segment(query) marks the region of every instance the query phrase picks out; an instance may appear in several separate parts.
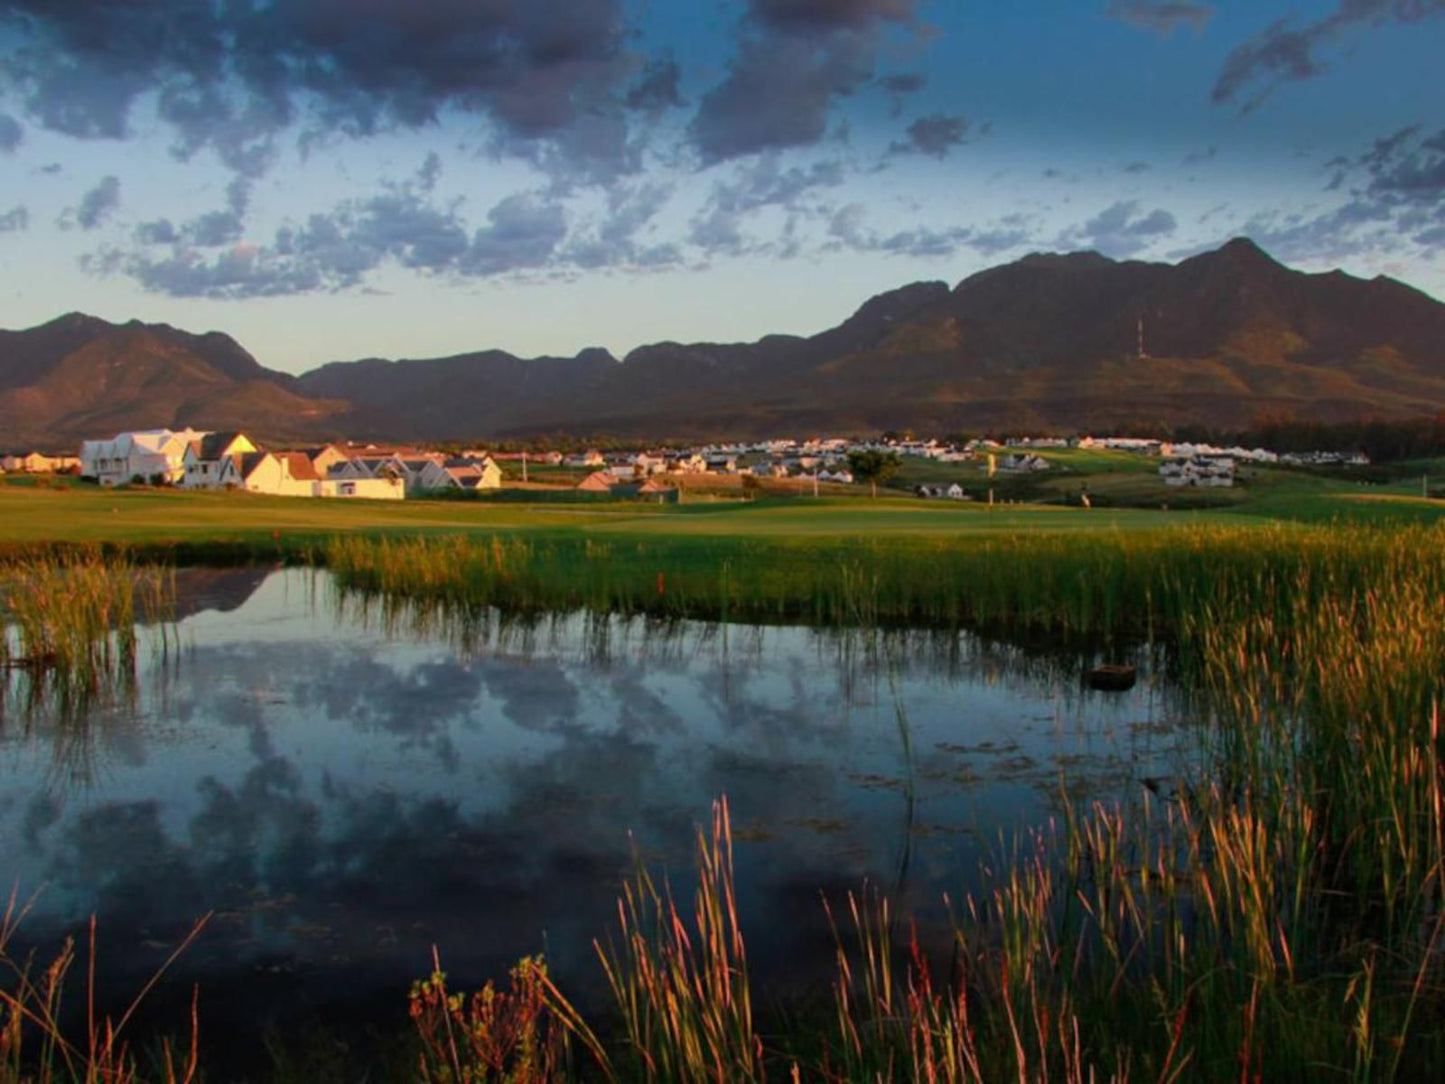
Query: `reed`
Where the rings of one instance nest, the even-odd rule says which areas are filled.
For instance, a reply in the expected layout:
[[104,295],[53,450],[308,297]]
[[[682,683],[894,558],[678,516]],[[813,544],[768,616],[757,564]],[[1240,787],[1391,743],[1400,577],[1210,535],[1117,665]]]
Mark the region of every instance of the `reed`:
[[[96,982],[97,922],[92,916],[83,960],[73,939],[67,938],[48,964],[37,968],[33,956],[17,959],[11,952],[17,930],[31,907],[12,891],[0,919],[0,1084],[189,1084],[199,1078],[198,990],[192,996],[189,1039],[180,1046],[165,1040],[146,1058],[139,1057],[129,1039],[129,1026],[143,1001],[172,964],[198,937],[210,917],[200,919],[116,1018],[97,1010],[100,993]],[[83,965],[84,1029],[77,1040],[65,1003],[77,962]]]
[[1445,526],[1392,529],[1266,527],[1181,529],[938,539],[788,540],[679,538],[625,542],[543,535],[387,538],[337,537],[318,548],[315,555],[348,589],[420,599],[455,608],[490,606],[509,611],[589,611],[737,621],[805,621],[821,625],[920,625],[1112,639],[1178,635],[1186,618],[1209,614],[1231,619],[1252,613],[1284,618],[1301,588],[1308,599],[1372,584],[1384,590],[1404,568],[1423,588],[1445,584]]
[[157,650],[167,655],[178,646],[173,639],[174,575],[165,568],[139,566],[92,552],[12,565],[0,572],[0,666],[29,676],[32,692],[54,691],[64,699],[83,698],[134,679],[139,623],[153,628]]
[[697,880],[691,924],[686,920],[666,882],[659,887],[640,860],[619,901],[617,942],[597,942],[597,951],[626,1034],[626,1047],[638,1079],[704,1084],[715,1081],[754,1082],[765,1080],[763,1045],[755,1030],[745,944],[738,920],[730,822],[726,799],[714,803],[711,832],[698,831],[696,847]]

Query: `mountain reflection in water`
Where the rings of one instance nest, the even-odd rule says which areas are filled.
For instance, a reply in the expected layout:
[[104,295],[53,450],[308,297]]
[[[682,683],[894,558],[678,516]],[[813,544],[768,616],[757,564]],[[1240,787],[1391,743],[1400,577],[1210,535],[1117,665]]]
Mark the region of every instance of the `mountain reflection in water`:
[[838,631],[563,616],[510,620],[491,612],[462,617],[341,594],[323,572],[247,570],[181,579],[180,660],[144,662],[131,697],[95,707],[86,721],[9,714],[0,730],[0,851],[22,894],[44,886],[22,934],[44,945],[96,914],[101,922],[104,977],[130,992],[202,913],[216,917],[162,985],[161,1003],[200,980],[202,1033],[254,1034],[257,1020],[374,1015],[402,1021],[408,981],[427,972],[433,944],[459,984],[499,974],[520,955],[545,949],[562,984],[585,1002],[601,989],[590,942],[609,931],[617,891],[636,853],[686,883],[694,831],[720,793],[732,804],[742,921],[759,981],[808,984],[831,964],[831,941],[819,899],[875,882],[925,918],[939,919],[943,891],[962,897],[975,864],[1011,833],[1044,823],[1056,810],[1062,780],[1074,795],[1132,798],[1141,776],[1171,774],[1184,747],[1175,697],[1149,674],[1128,694],[1088,693],[1079,682],[1081,664],[953,633]]

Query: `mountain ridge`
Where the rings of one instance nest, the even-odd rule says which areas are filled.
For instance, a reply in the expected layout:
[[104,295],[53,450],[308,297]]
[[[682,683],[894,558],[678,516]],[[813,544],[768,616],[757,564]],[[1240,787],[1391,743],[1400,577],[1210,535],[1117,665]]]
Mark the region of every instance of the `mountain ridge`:
[[571,356],[524,359],[499,349],[481,349],[442,357],[332,361],[296,376],[267,369],[230,336],[131,321],[117,325],[74,311],[27,331],[0,331],[0,430],[24,439],[76,439],[144,425],[242,426],[270,438],[501,439],[564,431],[580,437],[751,437],[801,431],[866,431],[890,428],[1080,430],[1125,425],[1248,425],[1265,413],[1321,421],[1408,417],[1445,411],[1445,304],[1398,280],[1292,270],[1244,237],[1172,264],[1112,259],[1093,252],[1036,253],[971,274],[955,284],[923,280],[876,294],[836,325],[811,335],[767,335],[752,342],[659,342],[640,345],[620,359],[595,346]]

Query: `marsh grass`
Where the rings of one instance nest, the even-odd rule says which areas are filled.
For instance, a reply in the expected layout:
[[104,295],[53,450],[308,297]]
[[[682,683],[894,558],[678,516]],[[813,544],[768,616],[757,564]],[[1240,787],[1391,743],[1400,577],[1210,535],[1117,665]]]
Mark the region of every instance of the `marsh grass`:
[[[530,581],[526,546],[491,551],[468,582],[492,601],[535,590],[573,603],[789,612],[866,626],[921,618],[1124,638],[1163,638],[1200,714],[1198,769],[1164,797],[1142,790],[1110,804],[1064,805],[1063,819],[1021,835],[978,872],[978,891],[950,903],[951,925],[942,941],[921,932],[875,889],[832,903],[838,950],[831,1035],[808,1044],[795,1035],[765,1044],[753,1022],[743,935],[737,924],[726,807],[700,842],[696,913],[689,923],[666,888],[639,871],[620,901],[620,939],[601,956],[623,1027],[619,1042],[640,1078],[662,1080],[801,1078],[830,1081],[1269,1080],[1330,1076],[1358,1081],[1423,1079],[1445,1059],[1445,784],[1438,703],[1445,667],[1445,535],[1440,528],[1172,532],[1168,537],[1026,538],[939,549],[929,562],[862,548],[801,564],[786,605],[764,570],[758,587],[742,587],[736,563],[709,583],[664,569],[681,602],[655,601],[630,557],[594,572],[566,568],[559,554],[544,557],[555,582]],[[392,552],[390,590],[424,582],[405,566],[441,559],[439,549]]]
[[1041,533],[947,539],[809,540],[704,539],[608,540],[498,535],[479,540],[460,535],[400,538],[333,537],[314,554],[349,588],[461,606],[487,605],[514,612],[579,610],[737,621],[804,621],[819,625],[910,625],[975,628],[1101,639],[1177,633],[1186,618],[1216,613],[1231,619],[1247,613],[1283,618],[1301,590],[1310,599],[1398,580],[1402,563],[1426,588],[1445,582],[1445,526],[1392,529],[1261,527]]
[[90,552],[14,564],[0,570],[0,668],[23,676],[31,699],[54,693],[63,703],[81,702],[134,681],[141,626],[149,628],[156,651],[166,658],[179,649],[174,633],[175,589],[173,570],[136,564]]
[[[96,977],[98,937],[96,920],[92,916],[82,957],[73,939],[67,938],[49,962],[39,965],[32,954],[17,959],[11,951],[19,928],[30,908],[12,891],[0,919],[0,1084],[187,1084],[199,1078],[198,992],[192,994],[189,1040],[179,1046],[164,1040],[146,1056],[139,1056],[129,1040],[130,1026],[140,1006],[173,963],[197,938],[210,916],[200,919],[116,1018],[98,1011],[100,996]],[[70,1022],[79,1018],[66,1002],[74,992],[73,974],[78,964],[85,971],[79,994],[84,998],[83,1029]]]

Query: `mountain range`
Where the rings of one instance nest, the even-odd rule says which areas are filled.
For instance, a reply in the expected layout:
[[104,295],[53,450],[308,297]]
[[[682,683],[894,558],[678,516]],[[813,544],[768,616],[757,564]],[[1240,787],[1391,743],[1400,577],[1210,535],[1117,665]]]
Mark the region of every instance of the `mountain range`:
[[1071,431],[1184,424],[1245,427],[1264,415],[1323,421],[1412,417],[1445,411],[1445,305],[1392,278],[1361,280],[1337,271],[1311,275],[1282,266],[1249,240],[1239,239],[1176,264],[1112,260],[1095,253],[1037,254],[974,274],[951,288],[943,282],[914,283],[872,298],[840,325],[810,337],[771,335],[751,343],[659,343],[636,348],[620,361],[598,348],[570,357],[522,359],[495,349],[435,359],[335,361],[297,376],[266,369],[231,337],[132,322],[118,325],[76,312],[24,331],[0,331],[0,443],[58,446],[127,429],[160,426],[245,429],[267,439],[487,440],[549,433],[646,438],[752,437],[823,432],[996,430]]

